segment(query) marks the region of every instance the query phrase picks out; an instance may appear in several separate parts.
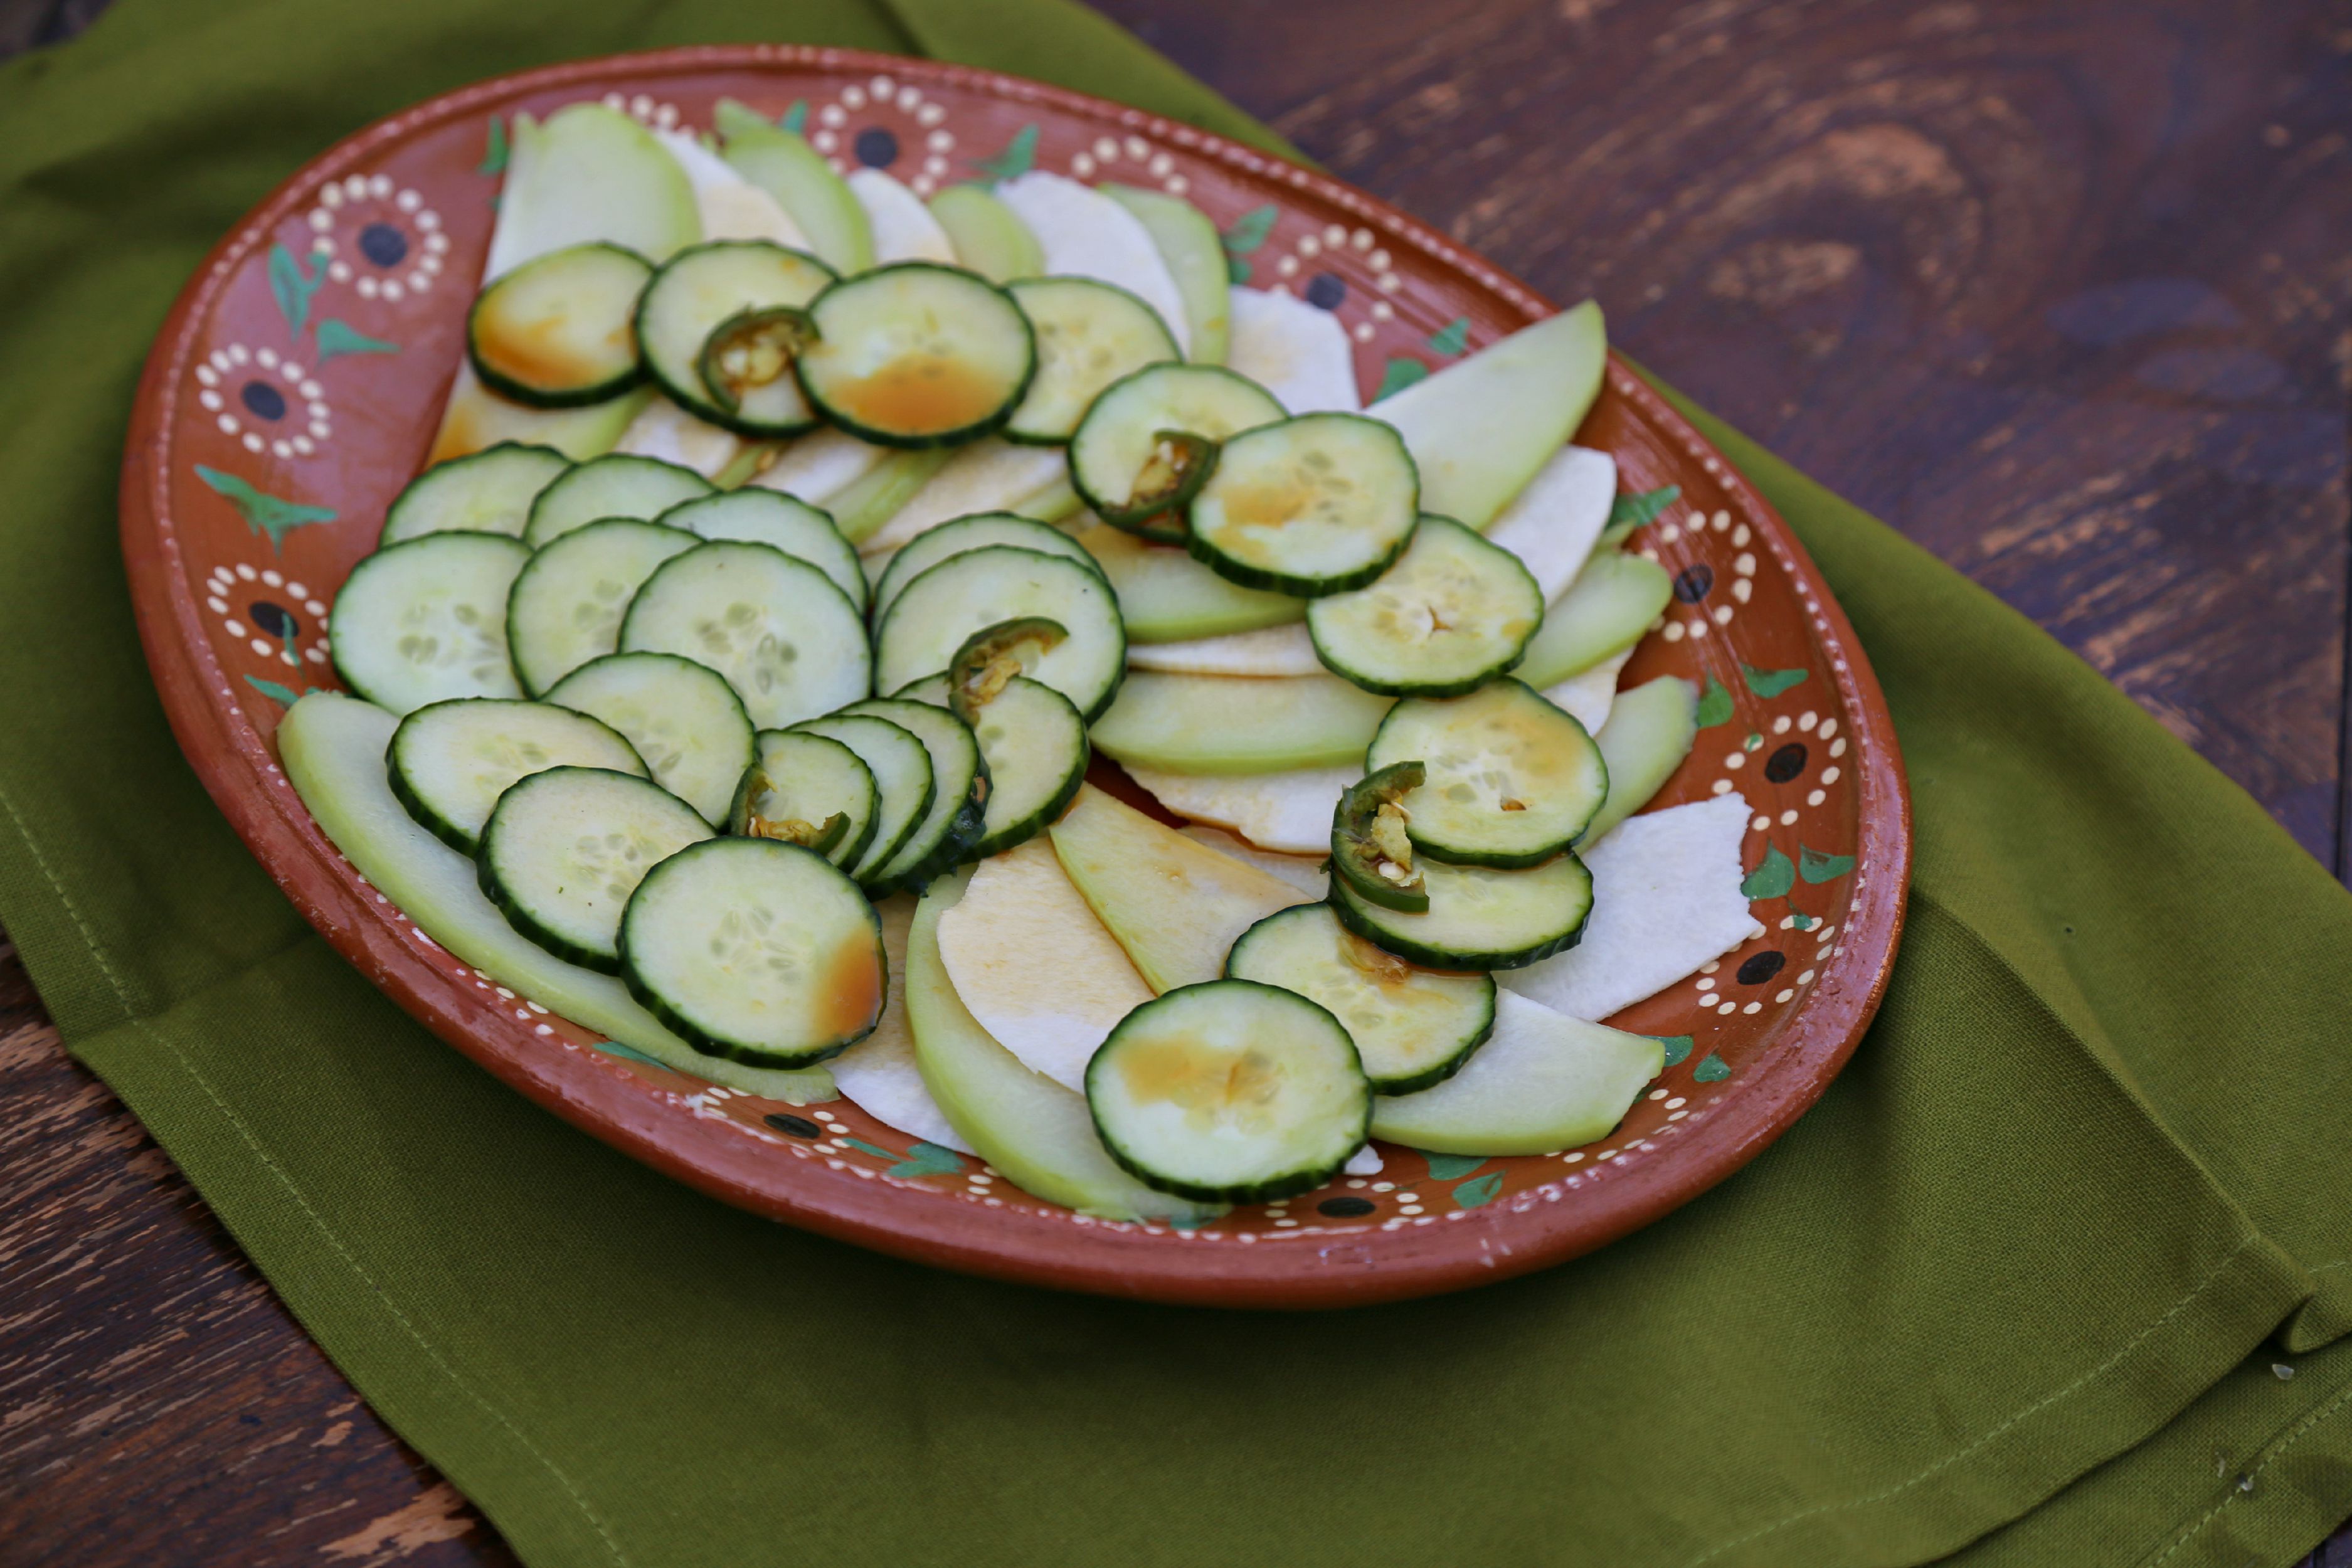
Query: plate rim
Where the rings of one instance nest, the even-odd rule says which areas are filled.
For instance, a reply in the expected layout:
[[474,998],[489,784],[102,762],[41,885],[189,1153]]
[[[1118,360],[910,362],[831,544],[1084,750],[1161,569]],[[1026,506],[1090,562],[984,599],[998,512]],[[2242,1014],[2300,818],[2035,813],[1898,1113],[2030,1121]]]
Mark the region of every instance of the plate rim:
[[119,490],[121,542],[141,642],[176,742],[232,828],[315,931],[404,1011],[510,1088],[662,1174],[763,1216],[910,1260],[1014,1282],[1180,1304],[1296,1310],[1367,1304],[1457,1290],[1562,1263],[1651,1223],[1737,1172],[1813,1105],[1855,1050],[1887,988],[1904,926],[1912,845],[1908,785],[1885,698],[1850,622],[1798,537],[1748,479],[1612,350],[1609,383],[1763,525],[1758,533],[1793,583],[1811,590],[1805,605],[1846,712],[1856,754],[1857,862],[1869,875],[1853,895],[1837,950],[1757,1074],[1664,1158],[1632,1162],[1550,1210],[1498,1205],[1360,1242],[1337,1237],[1318,1246],[1185,1247],[1140,1227],[929,1201],[861,1172],[796,1160],[780,1188],[773,1146],[751,1136],[677,1143],[669,1093],[572,1045],[488,1035],[478,1000],[429,963],[351,885],[358,879],[300,805],[266,742],[230,721],[238,700],[211,647],[169,516],[168,473],[153,460],[159,437],[172,426],[198,329],[220,288],[319,179],[362,162],[382,144],[521,96],[623,80],[764,68],[887,74],[1031,105],[1158,140],[1252,177],[1288,185],[1349,213],[1537,318],[1559,310],[1540,293],[1402,210],[1327,175],[1187,123],[1045,83],[952,62],[817,46],[729,43],[616,54],[515,71],[462,86],[371,122],[303,163],[224,234],[184,286],[148,353],[133,404]]

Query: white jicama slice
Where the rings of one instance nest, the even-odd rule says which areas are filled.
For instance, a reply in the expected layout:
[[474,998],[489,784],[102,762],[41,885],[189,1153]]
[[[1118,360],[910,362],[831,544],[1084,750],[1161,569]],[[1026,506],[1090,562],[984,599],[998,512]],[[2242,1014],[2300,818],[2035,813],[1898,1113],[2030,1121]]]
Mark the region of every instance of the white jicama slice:
[[1179,830],[1187,837],[1265,871],[1291,885],[1311,900],[1320,900],[1328,896],[1329,878],[1321,858],[1265,851],[1219,828],[1194,825]]
[[1292,416],[1320,411],[1359,412],[1362,408],[1355,374],[1353,350],[1346,331],[1334,314],[1291,295],[1236,286],[1230,290],[1230,339],[1226,364],[1267,389]]
[[954,519],[981,512],[1017,510],[1041,492],[1066,482],[1066,458],[1062,448],[1018,446],[995,437],[984,437],[958,451],[905,505],[858,547],[866,554],[897,550],[929,529]]
[[694,470],[711,479],[736,461],[743,451],[743,440],[733,433],[698,418],[656,393],[625,430],[614,449],[618,452],[650,457]]
[[652,395],[650,387],[639,387],[606,402],[578,408],[553,410],[531,408],[495,395],[480,384],[469,363],[460,360],[439,429],[425,461],[426,467],[484,450],[503,441],[551,447],[578,463],[608,453]]
[[1751,809],[1737,792],[1630,818],[1580,853],[1593,879],[1592,913],[1579,944],[1562,954],[1496,976],[1502,984],[1574,1017],[1598,1021],[1675,983],[1764,931],[1740,886],[1745,877],[1741,851]]
[[702,236],[692,181],[653,133],[625,114],[599,103],[574,103],[539,121],[522,112],[512,116],[509,155],[483,281],[492,280],[527,261],[572,245],[599,240],[621,246],[656,264]]
[[957,266],[960,261],[950,237],[921,200],[894,177],[878,169],[861,168],[846,176],[846,183],[869,218],[877,265],[905,260],[927,260]]
[[1318,675],[1325,672],[1305,624],[1292,624],[1185,641],[1129,645],[1128,662],[1131,668],[1184,673],[1265,677]]
[[703,240],[763,240],[804,251],[810,247],[806,236],[772,195],[747,181],[718,153],[684,131],[655,129],[652,133],[678,163],[691,184],[700,220]]
[[1553,456],[1486,531],[1488,540],[1517,555],[1533,576],[1547,605],[1561,596],[1581,570],[1607,523],[1616,493],[1616,462],[1609,454],[1570,445]]
[[1364,775],[1361,764],[1313,768],[1257,774],[1183,774],[1125,763],[1130,776],[1171,813],[1226,828],[1257,847],[1287,854],[1328,856],[1334,812],[1346,789]]
[[1190,325],[1178,286],[1145,224],[1117,201],[1068,178],[1045,171],[1033,171],[997,185],[994,195],[1028,226],[1044,250],[1046,275],[1088,277],[1120,287],[1140,298],[1160,315],[1181,348],[1190,352]]
[[869,474],[891,455],[889,449],[864,441],[836,429],[824,428],[798,438],[780,451],[775,461],[747,482],[820,505]]
[[1374,1100],[1373,1135],[1435,1152],[1495,1156],[1549,1153],[1595,1142],[1615,1128],[1642,1091],[1664,1068],[1664,1046],[1654,1038],[1618,1031],[1556,1012],[1507,989],[1498,994],[1494,1032],[1454,1076],[1427,1090]]
[[1083,1094],[1085,1067],[1112,1028],[1133,1008],[1152,998],[1153,992],[1068,877],[1048,839],[1040,837],[978,866],[960,902],[940,916],[940,952],[959,998],[983,1028],[1030,1069]]
[[1589,733],[1597,734],[1612,710],[1620,674],[1635,651],[1628,647],[1591,668],[1545,689],[1542,696],[1578,720]]
[[879,1121],[925,1142],[968,1154],[975,1152],[934,1100],[920,1074],[910,1025],[906,988],[908,933],[918,900],[912,894],[898,894],[877,903],[889,976],[896,994],[888,996],[882,1017],[871,1035],[825,1064],[841,1093]]

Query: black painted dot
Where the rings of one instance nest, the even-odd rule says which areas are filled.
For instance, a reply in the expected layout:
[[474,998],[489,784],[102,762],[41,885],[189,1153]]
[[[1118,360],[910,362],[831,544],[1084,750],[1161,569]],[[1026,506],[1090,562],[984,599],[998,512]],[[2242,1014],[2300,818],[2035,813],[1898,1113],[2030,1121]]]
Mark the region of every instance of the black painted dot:
[[1673,586],[1674,596],[1684,603],[1696,604],[1706,596],[1711,589],[1716,576],[1710,565],[1701,563],[1687,567],[1675,577]]
[[279,388],[268,382],[257,379],[247,383],[240,390],[240,400],[247,410],[257,417],[276,421],[284,417],[288,410],[287,400]]
[[299,623],[292,614],[278,605],[268,601],[256,601],[248,605],[248,616],[257,630],[274,638],[283,639],[299,632]]
[[823,1130],[815,1123],[801,1117],[785,1114],[768,1114],[763,1119],[768,1125],[793,1137],[806,1140],[811,1140],[820,1137]]
[[1327,310],[1336,310],[1346,299],[1347,286],[1344,280],[1336,275],[1328,271],[1318,273],[1307,282],[1305,297],[1310,304]]
[[1765,764],[1764,773],[1767,779],[1773,784],[1785,784],[1797,777],[1804,769],[1808,755],[1807,748],[1801,743],[1792,742],[1777,749]]
[[377,222],[365,226],[358,238],[359,248],[369,261],[381,268],[390,268],[399,265],[409,254],[409,241],[401,229],[391,224]]
[[1736,973],[1738,983],[1745,985],[1760,985],[1769,982],[1780,973],[1786,963],[1785,955],[1778,951],[1769,951],[1753,955],[1742,963]]
[[1338,1196],[1322,1201],[1318,1206],[1318,1212],[1331,1217],[1360,1217],[1375,1212],[1376,1205],[1363,1197]]
[[858,132],[854,142],[855,155],[862,165],[874,168],[886,168],[896,161],[899,153],[898,141],[892,132],[884,127],[870,127]]

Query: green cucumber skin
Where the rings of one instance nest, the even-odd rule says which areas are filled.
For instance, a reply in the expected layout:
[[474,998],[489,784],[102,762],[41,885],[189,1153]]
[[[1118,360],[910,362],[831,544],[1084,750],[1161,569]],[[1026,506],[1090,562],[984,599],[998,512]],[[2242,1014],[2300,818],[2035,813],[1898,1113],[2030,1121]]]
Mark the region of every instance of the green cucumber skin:
[[480,845],[472,854],[482,891],[519,932],[558,958],[598,973],[619,976],[622,968],[617,957],[575,944],[537,921],[524,904],[511,894],[497,873],[488,849],[489,835],[487,824]]
[[[1021,283],[1082,282],[1123,297],[1146,313],[1160,327],[1165,349],[1164,356],[1137,368],[1149,368],[1151,363],[1181,363],[1181,355],[1171,336],[1150,306],[1130,291],[1117,285],[1092,279],[1036,279],[1017,280],[1013,284],[1002,285],[1018,306],[1021,296],[1016,290]],[[1018,403],[999,433],[1007,442],[1032,447],[1066,447],[1075,430],[1075,421],[1069,431],[1051,435],[1018,427],[1016,423],[1021,406],[1027,402],[1025,396]],[[1031,382],[1043,368],[1043,355],[1040,352]],[[1033,348],[1034,343],[1034,323],[1033,320]],[[1083,420],[1083,409],[1077,416]]]
[[[876,793],[875,808],[867,813],[854,841],[838,841],[823,852],[829,862],[846,872],[868,846],[879,823],[878,789]],[[755,734],[754,760],[739,783],[725,818],[725,832],[744,837],[748,824],[748,798],[751,777],[760,770],[759,752],[760,740]]]
[[[921,858],[897,873],[864,884],[872,898],[878,899],[902,890],[920,894],[934,879],[972,857],[968,852],[981,835],[984,812],[975,796],[983,798],[990,784],[989,767],[974,735],[974,780],[938,841]],[[888,705],[900,699],[869,699],[839,710],[845,714],[863,714],[889,721]],[[964,722],[942,705],[938,705],[961,725]],[[934,770],[934,799],[939,784]],[[890,858],[906,848],[903,843]]]
[[[1107,503],[1087,487],[1080,474],[1076,456],[1077,434],[1074,432],[1071,444],[1070,479],[1074,493],[1102,521],[1160,542],[1181,542],[1174,537],[1149,534],[1130,526],[1160,515],[1164,508],[1145,510]],[[1283,416],[1280,405],[1253,382],[1220,365],[1187,364],[1175,368],[1213,373],[1225,376],[1267,400],[1276,411],[1272,417],[1278,421]],[[1107,388],[1097,398],[1097,405],[1118,389],[1139,379],[1172,368],[1167,365],[1144,366]],[[1196,490],[1214,472],[1214,455],[1202,471],[1201,480],[1192,488]]]
[[[547,477],[550,483],[573,465],[572,459],[551,447],[504,439],[467,455],[433,465],[409,482],[389,506],[376,546],[380,549],[440,530],[410,531],[403,527],[404,510],[420,485],[436,474],[445,474],[488,458],[504,460],[509,454],[538,454],[559,464]],[[525,503],[522,515],[527,524],[529,503]],[[520,537],[519,529],[509,537]]]
[[1579,674],[1637,643],[1671,599],[1672,578],[1661,565],[1637,555],[1611,552],[1596,553],[1567,590],[1551,606],[1528,643],[1516,674],[1528,684],[1541,690]]
[[1586,873],[1586,907],[1575,928],[1559,936],[1523,949],[1495,952],[1464,952],[1431,946],[1399,934],[1380,921],[1377,915],[1351,899],[1345,885],[1335,878],[1329,901],[1339,920],[1352,931],[1398,957],[1431,968],[1454,970],[1500,970],[1524,967],[1578,946],[1591,915],[1590,874]]
[[[1280,690],[1261,692],[1255,688],[1276,686],[1275,681],[1133,671],[1119,688],[1128,701],[1117,701],[1090,725],[1094,746],[1114,758],[1171,772],[1206,774],[1251,774],[1360,763],[1391,702],[1330,676],[1286,678]],[[1227,705],[1220,714],[1187,713],[1185,724],[1171,729],[1163,696],[1226,704],[1260,699],[1257,712]],[[1303,726],[1295,705],[1303,697],[1320,710]],[[1319,683],[1309,688],[1290,683]]]
[[908,435],[862,424],[832,405],[812,384],[803,359],[795,357],[793,370],[805,398],[824,422],[870,444],[904,451],[926,451],[959,447],[1002,430],[1024,398],[1036,373],[1038,360],[1034,329],[1010,293],[978,273],[928,261],[901,261],[877,267],[835,280],[808,304],[808,311],[814,318],[830,294],[896,274],[917,271],[943,273],[961,279],[1001,298],[1027,337],[1029,351],[1027,368],[997,408],[985,417],[956,429],[923,435]]
[[1444,525],[1430,531],[1437,538],[1469,536],[1463,542],[1475,552],[1482,547],[1505,559],[1495,565],[1516,573],[1537,613],[1526,634],[1509,651],[1483,668],[1451,679],[1387,680],[1350,667],[1343,650],[1336,652],[1327,645],[1324,609],[1331,601],[1328,596],[1308,605],[1306,623],[1318,658],[1330,670],[1366,690],[1391,697],[1441,699],[1468,695],[1520,664],[1528,644],[1540,626],[1544,606],[1533,577],[1522,562],[1450,519],[1426,515],[1408,537],[1399,559],[1421,539],[1426,522]]
[[[1424,839],[1408,826],[1408,835],[1417,851],[1446,863],[1499,869],[1525,869],[1539,865],[1591,838],[1591,826],[1605,805],[1608,773],[1605,756],[1600,756],[1604,788],[1585,820],[1572,834],[1551,845],[1522,852],[1482,851],[1467,846]],[[1581,731],[1581,723],[1530,688],[1528,696],[1540,702]],[[1367,752],[1367,766],[1377,769],[1381,742],[1381,731],[1376,732]],[[1384,732],[1400,710],[1392,709],[1381,724]]]
[[[689,257],[721,247],[739,247],[752,241],[708,241],[681,249],[662,264],[641,295],[632,321],[640,346],[640,362],[648,379],[673,402],[700,420],[753,440],[788,437],[813,430],[823,422],[813,410],[808,419],[781,426],[746,419],[720,405],[702,384],[684,385],[666,373],[660,363],[642,349],[646,339],[645,318],[647,306],[663,274]],[[813,254],[775,244],[773,248],[805,259],[826,273],[838,277],[831,267]]]
[[1287,596],[1253,595],[1207,570],[1180,550],[1143,555],[1143,546],[1129,544],[1125,531],[1088,528],[1077,539],[1095,559],[1118,595],[1131,643],[1141,644],[1190,640],[1263,628],[1299,621],[1304,616],[1304,603]]
[[[1419,531],[1421,482],[1418,465],[1400,435],[1372,416],[1327,412],[1295,416],[1285,424],[1306,420],[1328,421],[1349,420],[1386,431],[1413,483],[1415,521],[1379,560],[1359,569],[1325,578],[1306,577],[1255,566],[1231,558],[1216,549],[1190,522],[1191,502],[1187,506],[1186,548],[1192,555],[1218,574],[1240,586],[1311,600],[1367,587],[1379,579],[1407,550]],[[1213,465],[1193,500],[1213,482],[1216,475]],[[1258,436],[1274,426],[1262,426],[1243,436]]]
[[[1078,740],[1070,768],[1045,802],[1027,817],[1007,825],[993,836],[974,838],[956,865],[969,864],[992,858],[1020,846],[1045,830],[1066,812],[1085,783],[1092,752],[1083,720],[1067,698],[1052,688],[1020,676],[1016,679],[1051,696],[1068,713]],[[935,675],[918,679],[894,695],[943,708],[950,706],[947,678]]]
[[[615,398],[646,380],[646,368],[641,355],[626,372],[594,386],[559,393],[545,392],[504,375],[489,365],[476,350],[475,320],[490,289],[486,289],[467,309],[466,338],[467,358],[479,382],[491,391],[524,406],[555,410],[584,408]],[[645,263],[650,268],[652,264],[633,251],[609,242],[594,241],[583,247],[609,249]],[[523,264],[525,268],[547,258],[541,257]]]

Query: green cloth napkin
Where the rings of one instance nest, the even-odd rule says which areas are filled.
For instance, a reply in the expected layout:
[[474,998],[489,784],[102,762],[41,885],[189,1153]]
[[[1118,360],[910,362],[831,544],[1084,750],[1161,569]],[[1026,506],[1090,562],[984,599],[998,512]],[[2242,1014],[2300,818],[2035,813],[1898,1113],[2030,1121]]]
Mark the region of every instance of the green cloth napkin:
[[1665,1220],[1573,1266],[1453,1298],[1344,1314],[1264,1316],[1108,1303],[933,1273],[755,1220],[667,1182],[525,1103],[413,1025],[310,931],[238,845],[179,758],[148,683],[117,558],[113,495],[128,408],[147,344],[204,249],[296,164],[362,123],[464,80],[559,58],[693,41],[788,38],[943,55],[1037,76],[1270,142],[1231,108],[1069,0],[415,0],[368,7],[284,0],[121,1],[82,42],[0,68],[0,910],[71,1047],[130,1102],[370,1403],[482,1508],[531,1564],[1399,1565],[1702,1565],[2286,1563],[2352,1508],[2352,1034],[2334,989],[2352,944],[2352,901],[2243,795],[2018,616],[1717,423],[1702,420],[1814,550],[1876,662],[1909,756],[1919,844],[1907,942],[1879,1023],[1817,1110],[1738,1176]]

